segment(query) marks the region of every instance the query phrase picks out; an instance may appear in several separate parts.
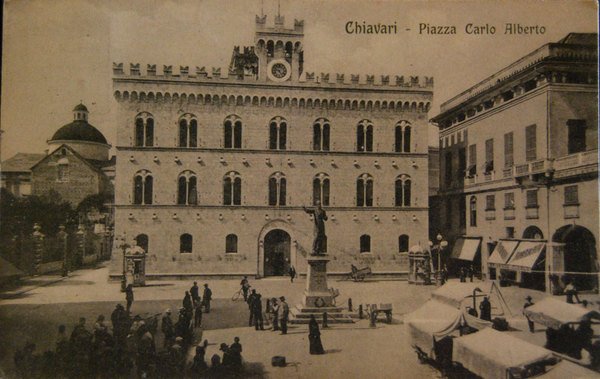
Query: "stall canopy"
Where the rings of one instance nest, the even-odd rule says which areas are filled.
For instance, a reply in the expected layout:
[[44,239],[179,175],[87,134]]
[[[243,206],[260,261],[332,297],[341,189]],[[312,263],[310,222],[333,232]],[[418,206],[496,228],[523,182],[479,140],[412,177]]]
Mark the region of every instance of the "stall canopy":
[[489,266],[494,267],[500,267],[508,262],[519,243],[519,241],[511,240],[500,240],[493,251],[488,260]]
[[478,237],[472,238],[463,237],[458,239],[455,243],[452,253],[452,258],[468,261],[473,261],[478,251],[482,239]]
[[454,339],[453,346],[453,360],[459,362],[468,370],[481,377],[488,379],[505,379],[509,377],[508,373],[509,369],[522,367],[534,363],[549,360],[554,357],[550,351],[510,335],[505,332],[499,332],[491,328],[487,328],[478,332]]
[[582,320],[591,318],[600,319],[600,313],[594,310],[575,304],[570,304],[552,297],[548,297],[525,309],[524,314],[532,321],[557,330],[564,324],[581,322]]
[[464,283],[451,281],[445,284],[432,292],[432,299],[458,309],[465,308],[462,306],[472,306],[474,290],[478,300],[480,300],[485,296],[489,297],[493,307],[493,316],[512,316],[512,313],[500,289],[493,281],[474,283],[468,282]]
[[507,269],[516,270],[530,272],[540,257],[545,247],[545,241],[521,241],[510,259],[507,263]]
[[464,324],[464,319],[461,311],[452,307],[434,300],[430,300],[413,312],[405,316],[404,321],[408,327],[412,345],[416,346],[431,356],[434,347],[434,343],[447,336]]

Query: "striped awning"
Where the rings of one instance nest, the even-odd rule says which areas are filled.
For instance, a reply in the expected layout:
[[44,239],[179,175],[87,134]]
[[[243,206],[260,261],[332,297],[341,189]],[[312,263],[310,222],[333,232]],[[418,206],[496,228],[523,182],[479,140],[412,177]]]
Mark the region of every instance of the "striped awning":
[[499,267],[507,263],[512,256],[520,241],[510,240],[500,240],[493,251],[488,260],[488,265],[491,267]]

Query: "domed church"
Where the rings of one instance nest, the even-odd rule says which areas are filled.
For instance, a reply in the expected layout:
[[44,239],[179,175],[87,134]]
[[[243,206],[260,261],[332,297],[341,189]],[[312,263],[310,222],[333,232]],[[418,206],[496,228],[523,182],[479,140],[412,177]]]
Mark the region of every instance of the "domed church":
[[89,111],[84,104],[80,103],[73,110],[73,121],[59,128],[47,142],[48,149],[46,154],[37,154],[19,153],[2,163],[2,185],[16,195],[25,196],[30,194],[39,196],[51,193],[56,193],[64,200],[68,201],[75,207],[85,198],[90,195],[101,194],[113,194],[113,184],[115,164],[114,158],[110,160],[109,153],[111,146],[100,131],[88,122]]

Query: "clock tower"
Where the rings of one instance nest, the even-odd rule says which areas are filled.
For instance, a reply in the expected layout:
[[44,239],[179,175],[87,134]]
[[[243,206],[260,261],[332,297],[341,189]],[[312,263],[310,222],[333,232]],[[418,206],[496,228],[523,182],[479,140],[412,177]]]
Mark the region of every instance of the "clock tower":
[[293,29],[287,29],[284,25],[284,17],[280,15],[275,16],[274,27],[266,27],[267,15],[256,16],[255,49],[256,56],[258,57],[258,81],[279,83],[288,82],[297,82],[303,70],[303,35],[304,21],[294,20],[294,25]]

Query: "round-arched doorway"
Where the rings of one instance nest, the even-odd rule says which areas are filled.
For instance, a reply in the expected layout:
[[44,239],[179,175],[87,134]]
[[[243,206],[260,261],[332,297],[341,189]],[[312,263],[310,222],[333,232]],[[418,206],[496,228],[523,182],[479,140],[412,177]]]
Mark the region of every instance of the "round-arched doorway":
[[523,233],[523,238],[528,239],[543,239],[543,234],[541,230],[536,226],[533,225],[526,228]]
[[564,243],[564,266],[565,276],[572,280],[578,290],[590,290],[598,287],[597,273],[598,271],[596,249],[596,242],[593,234],[586,228],[576,225],[568,225],[560,228],[556,231],[553,237],[554,242]]
[[291,237],[286,231],[279,229],[270,230],[265,236],[264,241],[264,276],[282,276],[287,275],[290,266],[291,256],[291,251],[290,247],[291,243]]

